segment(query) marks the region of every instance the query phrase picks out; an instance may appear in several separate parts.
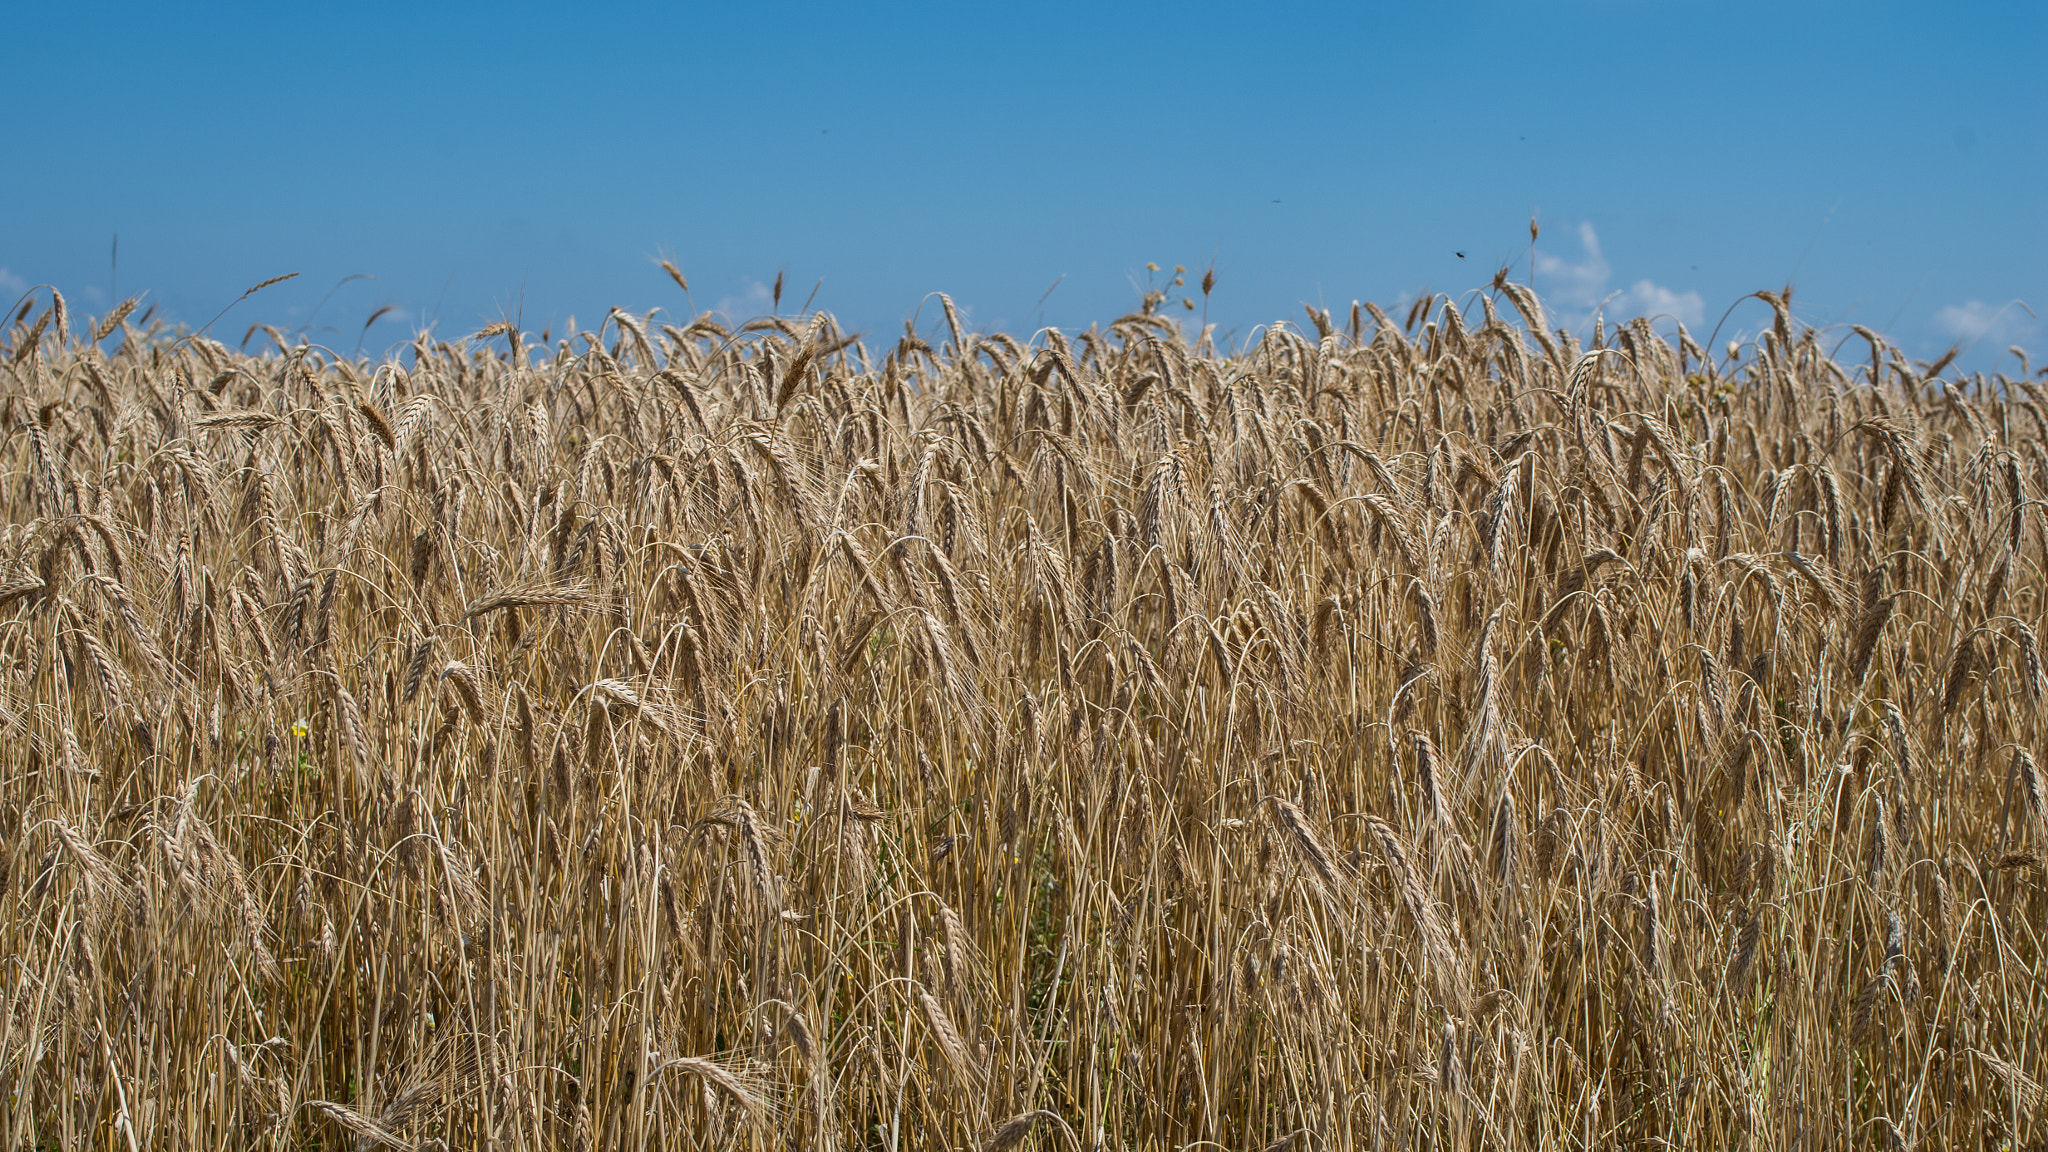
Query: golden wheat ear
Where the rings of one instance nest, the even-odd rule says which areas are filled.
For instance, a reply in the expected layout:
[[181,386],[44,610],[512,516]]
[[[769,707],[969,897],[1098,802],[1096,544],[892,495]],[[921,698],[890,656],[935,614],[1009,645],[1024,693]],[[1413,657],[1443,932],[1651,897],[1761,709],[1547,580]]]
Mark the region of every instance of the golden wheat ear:
[[511,319],[447,342],[426,331],[374,364],[250,317],[251,352],[126,303],[88,324],[40,288],[0,323],[0,939],[11,997],[0,1017],[1,1140],[146,1147],[213,1141],[396,1147],[1181,1148],[1811,1146],[1826,1124],[1926,1147],[2017,1146],[2038,1135],[2047,965],[2031,929],[2048,917],[2048,797],[2041,757],[2043,534],[2028,529],[2048,483],[2048,389],[1908,357],[1867,330],[1848,359],[1774,290],[1735,342],[1616,315],[1570,327],[1510,271],[1481,295],[1307,312],[1240,337],[1179,325],[1167,294],[1082,332],[976,333],[964,301],[940,296],[928,323],[874,348],[820,312],[671,324],[624,306],[528,335]]

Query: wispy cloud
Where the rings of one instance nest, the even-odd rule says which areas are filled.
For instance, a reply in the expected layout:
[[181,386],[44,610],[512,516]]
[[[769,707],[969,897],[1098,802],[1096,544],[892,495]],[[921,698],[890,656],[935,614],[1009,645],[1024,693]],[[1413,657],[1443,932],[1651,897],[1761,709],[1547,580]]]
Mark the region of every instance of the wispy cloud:
[[768,285],[752,278],[743,278],[741,291],[736,294],[728,294],[720,297],[713,309],[731,319],[741,319],[755,317],[769,312],[773,306],[772,291]]
[[0,267],[0,293],[12,297],[19,295],[27,290],[28,284],[23,278],[4,267]]
[[1640,315],[1654,319],[1671,316],[1691,329],[1701,328],[1704,318],[1704,302],[1700,293],[1693,291],[1680,292],[1657,284],[1647,278],[1637,281],[1612,301],[1608,310],[1610,315],[1625,317]]
[[1936,328],[1957,341],[1973,344],[1986,339],[2001,344],[2016,340],[2035,326],[2034,314],[2024,303],[2017,300],[1995,307],[1978,300],[1969,300],[1962,305],[1946,305],[1934,313],[1932,319]]
[[1590,312],[1603,296],[1613,271],[1602,251],[1596,231],[1592,223],[1581,223],[1577,229],[1582,251],[1581,259],[1574,261],[1550,251],[1538,251],[1535,261],[1536,282],[1542,295],[1557,306]]
[[1704,317],[1704,300],[1697,291],[1678,291],[1658,284],[1649,279],[1639,279],[1621,290],[1612,289],[1613,269],[1603,253],[1595,227],[1587,221],[1576,228],[1581,250],[1578,260],[1538,249],[1535,265],[1537,290],[1560,322],[1575,330],[1590,326],[1596,310],[1611,320],[1647,316],[1653,320],[1671,317],[1691,328],[1700,328]]

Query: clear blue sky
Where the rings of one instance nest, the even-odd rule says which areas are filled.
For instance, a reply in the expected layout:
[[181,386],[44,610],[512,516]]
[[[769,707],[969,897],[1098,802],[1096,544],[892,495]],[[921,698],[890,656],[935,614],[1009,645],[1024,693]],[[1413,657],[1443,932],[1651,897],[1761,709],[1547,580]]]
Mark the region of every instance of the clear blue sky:
[[[811,294],[846,322],[887,338],[931,291],[950,292],[980,329],[1105,322],[1135,306],[1148,261],[1217,269],[1210,319],[1240,332],[1302,309],[1474,289],[1506,262],[1528,275],[1528,219],[1541,220],[1535,284],[1561,315],[1650,307],[1711,325],[1746,291],[1793,282],[1806,320],[1869,323],[1930,358],[1959,338],[1975,345],[1963,363],[1989,369],[2011,342],[2048,355],[2027,307],[2048,305],[2048,5],[1564,0],[1462,4],[542,5],[23,5],[10,11],[0,53],[6,124],[0,182],[0,295],[46,280],[91,312],[106,307],[116,232],[120,294],[146,289],[168,316],[199,324],[255,281],[293,270],[304,275],[241,304],[214,332],[233,342],[252,321],[304,326],[346,350],[374,308],[398,305],[368,341],[379,348],[425,322],[452,336],[517,313],[528,329],[599,320],[608,307],[686,309],[654,258],[672,257],[689,276],[696,306],[749,315],[767,309],[766,285],[786,273],[785,310]],[[1753,331],[1763,307],[1751,301],[1730,326]]]

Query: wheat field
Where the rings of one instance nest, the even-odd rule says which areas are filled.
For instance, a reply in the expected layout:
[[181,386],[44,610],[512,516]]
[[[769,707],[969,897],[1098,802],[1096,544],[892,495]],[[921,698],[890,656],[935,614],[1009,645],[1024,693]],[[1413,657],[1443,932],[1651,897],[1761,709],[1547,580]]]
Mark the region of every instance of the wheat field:
[[2048,1139],[2048,815],[2040,766],[2048,392],[2030,380],[1944,374],[1865,330],[1813,331],[1777,292],[1745,302],[1762,334],[1711,349],[1638,320],[1568,335],[1525,287],[1498,277],[1486,293],[1274,325],[1225,350],[1146,308],[1083,334],[974,335],[946,300],[939,337],[855,338],[822,313],[725,323],[613,312],[595,333],[482,332],[368,361],[260,330],[252,353],[123,308],[84,322],[45,292],[9,316],[0,418],[0,1123],[8,1149],[1068,1149],[2041,1148]]

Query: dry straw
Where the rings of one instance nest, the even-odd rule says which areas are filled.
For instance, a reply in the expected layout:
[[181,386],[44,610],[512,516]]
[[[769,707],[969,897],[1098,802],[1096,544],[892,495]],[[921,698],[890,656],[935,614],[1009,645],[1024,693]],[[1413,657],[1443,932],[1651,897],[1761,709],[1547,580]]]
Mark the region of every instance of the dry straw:
[[0,690],[0,1075],[6,1148],[231,1145],[453,1148],[891,1148],[1808,1147],[1835,1130],[1942,1147],[2032,1147],[2044,1128],[2048,807],[2041,771],[2043,536],[2028,524],[2048,488],[2048,390],[1923,362],[1863,330],[1849,360],[1778,291],[1746,300],[1756,337],[1711,350],[1663,321],[1556,330],[1529,288],[1500,276],[1486,294],[1274,324],[1228,350],[1149,305],[1081,333],[986,334],[945,297],[919,332],[879,340],[807,310],[756,319],[608,311],[597,331],[420,333],[387,364],[342,357],[281,331],[250,354],[126,304],[88,324],[40,289],[0,330]]

